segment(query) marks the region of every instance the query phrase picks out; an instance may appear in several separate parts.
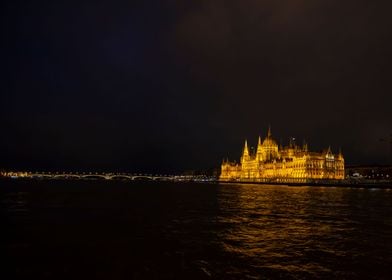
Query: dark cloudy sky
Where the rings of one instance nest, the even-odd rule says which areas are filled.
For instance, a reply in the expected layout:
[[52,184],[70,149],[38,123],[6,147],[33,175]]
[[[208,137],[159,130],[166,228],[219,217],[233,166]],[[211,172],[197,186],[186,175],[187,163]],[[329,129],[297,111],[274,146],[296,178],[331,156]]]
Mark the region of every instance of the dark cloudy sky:
[[255,146],[259,133],[264,138],[269,123],[277,141],[286,141],[291,136],[308,141],[311,149],[319,150],[330,145],[336,151],[341,146],[348,163],[387,163],[388,145],[378,139],[388,137],[392,132],[391,94],[392,32],[391,4],[387,1],[351,0],[296,0],[178,1],[46,1],[9,1],[3,2],[1,9],[1,90],[0,117],[2,130],[0,141],[0,168],[63,170],[113,170],[170,172],[219,166],[223,156],[238,160],[245,137]]

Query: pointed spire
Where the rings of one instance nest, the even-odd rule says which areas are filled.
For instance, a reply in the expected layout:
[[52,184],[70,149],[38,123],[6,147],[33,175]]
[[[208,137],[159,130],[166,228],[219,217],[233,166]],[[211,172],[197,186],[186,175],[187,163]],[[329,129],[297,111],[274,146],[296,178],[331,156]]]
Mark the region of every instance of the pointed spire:
[[341,159],[343,158],[342,150],[340,146],[339,149],[338,157]]
[[261,137],[259,136],[258,140],[258,144],[256,154],[256,158],[258,161],[262,161],[262,157],[263,159],[262,155],[263,151],[262,151],[263,149],[261,141]]
[[245,140],[244,151],[243,150],[243,155],[249,155],[248,145],[247,144],[247,140]]
[[261,138],[259,135],[258,139],[258,143],[257,147],[256,154],[260,154],[262,151],[262,147]]
[[271,138],[272,134],[271,133],[271,125],[269,125],[267,136],[269,138]]
[[303,151],[307,152],[308,150],[308,145],[305,139],[303,141],[303,148],[302,146],[303,150]]
[[242,157],[241,158],[241,162],[245,161],[249,159],[249,152],[247,142],[247,140],[245,140],[245,143]]

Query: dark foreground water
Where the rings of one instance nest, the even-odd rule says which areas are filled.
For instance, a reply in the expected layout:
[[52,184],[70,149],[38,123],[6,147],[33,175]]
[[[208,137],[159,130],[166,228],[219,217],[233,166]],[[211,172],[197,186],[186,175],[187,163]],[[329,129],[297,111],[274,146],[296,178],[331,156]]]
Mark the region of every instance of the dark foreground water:
[[392,190],[316,187],[294,187],[251,185],[227,185],[175,183],[86,181],[1,181],[0,191],[1,205],[1,252],[0,279],[7,279],[318,279],[392,279]]

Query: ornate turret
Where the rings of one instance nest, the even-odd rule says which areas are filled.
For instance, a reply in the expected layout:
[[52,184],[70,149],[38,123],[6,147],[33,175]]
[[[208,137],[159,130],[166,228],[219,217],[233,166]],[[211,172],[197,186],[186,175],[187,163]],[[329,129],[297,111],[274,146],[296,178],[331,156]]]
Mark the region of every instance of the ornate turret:
[[328,149],[325,154],[326,159],[334,159],[334,156],[331,149],[331,146],[329,146]]
[[302,146],[303,152],[307,153],[308,151],[308,145],[304,139],[303,144],[303,148]]
[[262,147],[261,138],[259,135],[257,149],[256,154],[256,158],[258,161],[262,161],[263,159],[263,152]]
[[243,150],[243,154],[241,160],[242,162],[246,160],[249,160],[250,159],[248,146],[247,144],[247,140],[245,140],[244,148]]
[[338,159],[340,160],[344,160],[341,148],[339,148]]

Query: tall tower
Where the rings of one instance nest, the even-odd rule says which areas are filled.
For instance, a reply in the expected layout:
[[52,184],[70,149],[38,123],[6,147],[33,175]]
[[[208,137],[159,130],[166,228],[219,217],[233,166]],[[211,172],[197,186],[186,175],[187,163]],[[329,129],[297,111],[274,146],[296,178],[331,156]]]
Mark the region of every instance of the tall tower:
[[245,140],[244,148],[243,150],[243,154],[241,158],[241,162],[248,161],[250,159],[248,146],[247,144],[247,140]]
[[271,126],[269,125],[268,129],[267,138],[271,138],[272,134],[271,133]]
[[262,147],[261,138],[259,135],[257,149],[256,153],[256,157],[257,161],[262,161],[263,159],[263,154]]

